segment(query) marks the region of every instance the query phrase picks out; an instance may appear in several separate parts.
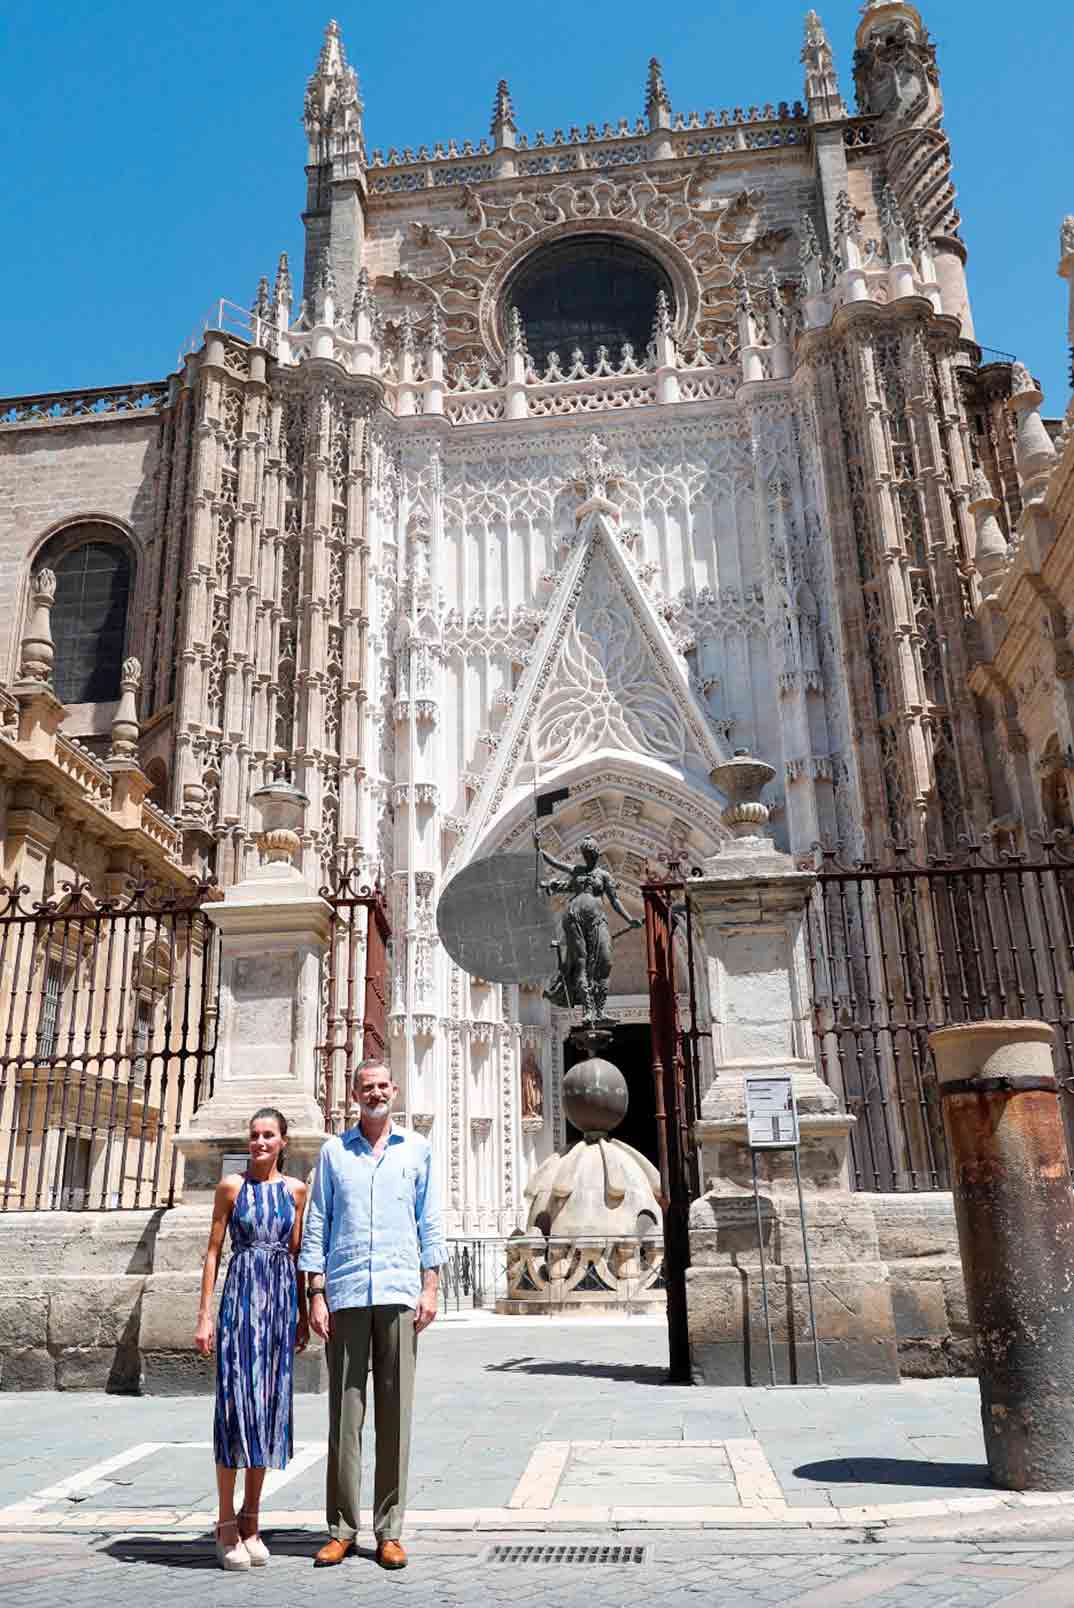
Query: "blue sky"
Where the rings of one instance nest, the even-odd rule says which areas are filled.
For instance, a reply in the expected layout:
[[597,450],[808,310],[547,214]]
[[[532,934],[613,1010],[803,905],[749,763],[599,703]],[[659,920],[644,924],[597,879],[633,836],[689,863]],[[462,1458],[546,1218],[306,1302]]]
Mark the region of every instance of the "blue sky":
[[[656,8],[637,0],[549,0],[515,9],[490,0],[379,6],[336,0],[240,0],[224,7],[197,0],[175,7],[106,0],[87,5],[9,0],[0,27],[0,61],[8,106],[0,138],[7,224],[0,270],[0,395],[161,378],[175,366],[177,353],[220,295],[248,306],[260,274],[271,271],[282,248],[300,265],[304,142],[299,120],[304,89],[333,3],[362,86],[370,148],[485,135],[496,81],[507,77],[523,131],[638,115],[649,56],[660,57],[674,109],[688,111],[800,97],[803,5],[796,0],[737,0]],[[1074,34],[1067,0],[1014,8],[997,0],[924,0],[921,8],[938,44],[979,341],[1024,359],[1046,386],[1046,413],[1060,413],[1068,397],[1064,286],[1056,272],[1059,218],[1074,209],[1074,177],[1069,118],[1074,72]],[[819,0],[848,100],[857,2]]]

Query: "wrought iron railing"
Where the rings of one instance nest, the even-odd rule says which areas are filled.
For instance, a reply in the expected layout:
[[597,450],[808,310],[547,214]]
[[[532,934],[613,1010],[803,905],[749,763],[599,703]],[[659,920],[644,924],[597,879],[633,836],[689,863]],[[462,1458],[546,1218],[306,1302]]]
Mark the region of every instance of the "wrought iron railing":
[[935,1071],[927,1037],[935,1028],[996,1017],[1032,1017],[1049,1022],[1055,1033],[1054,1053],[1069,1141],[1074,1135],[1074,860],[1055,839],[1045,838],[1034,858],[966,843],[957,855],[934,855],[917,864],[906,847],[895,850],[891,864],[846,866],[824,853],[808,925],[818,1069],[857,1120],[850,1142],[855,1185],[864,1190],[934,1190],[948,1187],[948,1167]]
[[174,1138],[181,1125],[211,1092],[217,1009],[217,937],[203,906],[216,892],[206,884],[193,884],[187,893],[136,886],[118,898],[96,899],[86,883],[71,883],[53,898],[31,903],[27,889],[0,887],[0,1210],[111,1209],[174,1204],[181,1178]]

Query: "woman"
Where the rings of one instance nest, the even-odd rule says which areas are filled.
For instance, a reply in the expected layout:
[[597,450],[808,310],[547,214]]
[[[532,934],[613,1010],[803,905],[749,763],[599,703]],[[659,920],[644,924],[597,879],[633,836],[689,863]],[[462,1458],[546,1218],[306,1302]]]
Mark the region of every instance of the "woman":
[[[287,1119],[272,1107],[256,1111],[249,1123],[250,1164],[245,1173],[226,1175],[217,1187],[207,1253],[205,1257],[195,1344],[204,1357],[212,1353],[214,1341],[212,1299],[224,1235],[230,1223],[232,1253],[219,1311],[214,1443],[219,1501],[216,1547],[218,1563],[226,1570],[243,1570],[268,1563],[269,1553],[259,1535],[259,1501],[267,1468],[284,1468],[293,1450],[293,1352],[304,1350],[309,1340],[304,1277],[295,1276],[307,1188],[279,1171],[287,1136]],[[238,1516],[233,1509],[237,1469],[245,1469],[243,1504]]]

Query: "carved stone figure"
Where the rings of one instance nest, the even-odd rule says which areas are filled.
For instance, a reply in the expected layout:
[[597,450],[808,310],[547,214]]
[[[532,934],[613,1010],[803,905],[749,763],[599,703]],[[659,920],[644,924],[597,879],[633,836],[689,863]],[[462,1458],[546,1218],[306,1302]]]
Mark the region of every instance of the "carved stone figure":
[[571,1008],[581,1006],[586,1024],[603,1018],[612,961],[611,938],[604,903],[605,898],[632,929],[642,926],[641,920],[632,918],[619,900],[616,881],[597,864],[601,852],[594,839],[586,837],[579,846],[582,862],[572,865],[558,860],[541,848],[539,836],[535,831],[534,841],[544,861],[565,876],[540,883],[546,894],[566,893],[570,899],[562,917],[558,947],[559,972],[545,996],[555,1005]]
[[521,1062],[521,1097],[523,1118],[543,1118],[544,1110],[543,1078],[537,1052],[531,1047],[526,1047],[523,1052]]

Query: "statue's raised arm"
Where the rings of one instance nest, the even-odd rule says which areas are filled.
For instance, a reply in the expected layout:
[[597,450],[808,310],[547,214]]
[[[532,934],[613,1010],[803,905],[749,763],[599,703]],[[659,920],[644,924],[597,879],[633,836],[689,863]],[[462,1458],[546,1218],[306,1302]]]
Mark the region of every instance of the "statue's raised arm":
[[[534,844],[542,859],[551,867],[568,875],[574,872],[576,868],[569,863],[559,860],[542,847],[538,833],[534,831]],[[557,888],[552,891],[568,891],[565,889]]]

